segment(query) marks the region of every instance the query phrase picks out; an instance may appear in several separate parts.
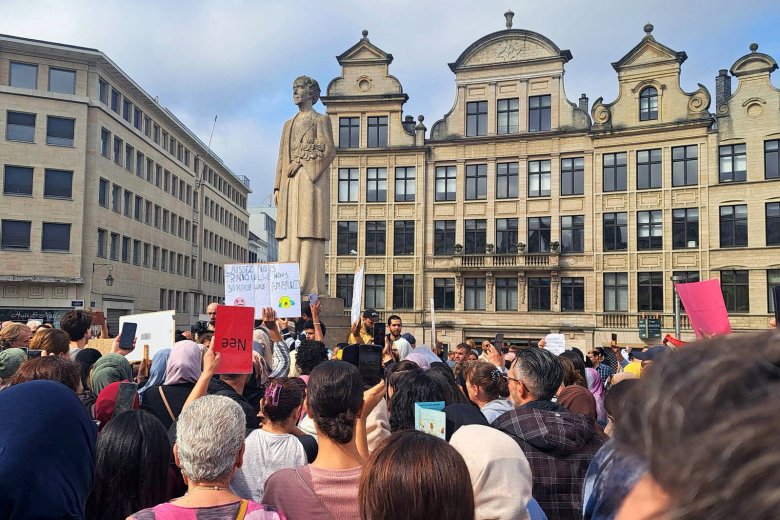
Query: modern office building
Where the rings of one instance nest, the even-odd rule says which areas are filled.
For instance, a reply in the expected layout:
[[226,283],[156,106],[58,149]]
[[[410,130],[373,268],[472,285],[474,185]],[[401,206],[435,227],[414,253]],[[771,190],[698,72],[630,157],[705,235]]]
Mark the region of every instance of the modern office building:
[[[716,112],[710,113],[711,95],[702,84],[693,93],[682,90],[680,78],[687,55],[655,40],[650,23],[638,44],[613,64],[620,93],[614,101],[567,100],[564,88],[565,66],[574,56],[541,34],[512,27],[512,13],[506,13],[506,29],[486,35],[468,46],[449,66],[455,77],[454,107],[427,131],[422,119],[402,115],[407,95],[389,69],[393,57],[369,41],[367,34],[337,58],[343,72],[330,83],[322,99],[332,120],[338,153],[332,165],[332,236],[327,267],[330,293],[351,302],[353,273],[365,264],[363,301],[387,314],[398,313],[421,342],[430,342],[430,300],[434,302],[438,340],[453,345],[467,338],[490,338],[499,330],[514,344],[531,344],[551,331],[565,333],[569,344],[585,348],[607,343],[613,331],[624,344],[640,344],[640,319],[659,319],[663,334],[674,331],[674,275],[682,282],[719,278],[734,330],[765,329],[772,309],[767,286],[780,283],[780,95],[769,79],[778,64],[755,48],[717,76]],[[684,338],[694,337],[684,314],[681,323]],[[739,84],[732,93],[732,76]]]
[[99,50],[0,35],[0,190],[0,319],[26,320],[34,317],[56,322],[65,311],[82,301],[85,307],[104,310],[114,331],[120,314],[175,309],[177,325],[191,324],[209,303],[223,298],[223,264],[247,260],[248,216],[246,206],[250,180],[233,172],[179,120]]
[[275,237],[276,221],[275,217],[276,213],[276,207],[262,205],[248,208],[249,216],[249,229],[251,234],[255,236],[254,245],[250,240],[250,248],[254,247],[257,255],[254,262],[278,262],[278,242]]

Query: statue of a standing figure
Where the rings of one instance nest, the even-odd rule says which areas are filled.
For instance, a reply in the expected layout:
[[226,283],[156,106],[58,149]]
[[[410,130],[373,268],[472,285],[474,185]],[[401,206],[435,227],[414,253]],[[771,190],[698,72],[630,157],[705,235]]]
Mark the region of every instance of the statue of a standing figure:
[[301,293],[325,294],[325,245],[330,236],[330,182],[329,167],[335,155],[335,149],[330,118],[315,111],[313,107],[320,97],[320,87],[314,79],[303,75],[293,82],[293,100],[300,110],[293,118],[285,122],[282,133],[274,189],[274,198],[277,208],[276,238],[279,242],[279,262],[300,262]]

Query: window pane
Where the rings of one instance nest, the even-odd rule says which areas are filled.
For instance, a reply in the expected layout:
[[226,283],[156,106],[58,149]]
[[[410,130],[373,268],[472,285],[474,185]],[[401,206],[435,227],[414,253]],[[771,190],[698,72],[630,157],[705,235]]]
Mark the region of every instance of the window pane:
[[66,70],[53,68],[49,68],[49,91],[54,92],[68,94],[75,94],[75,84],[76,72],[71,70]]
[[6,140],[28,142],[34,142],[36,115],[32,114],[7,111],[7,117]]
[[72,198],[72,184],[73,172],[63,170],[45,169],[44,197],[55,198]]
[[9,166],[5,166],[4,172],[3,193],[7,195],[32,195],[33,185],[33,168],[29,167]]
[[54,223],[43,223],[42,236],[42,251],[69,251],[70,247],[70,224]]
[[37,89],[37,74],[38,70],[37,66],[38,65],[14,62],[10,62],[10,79],[9,84],[13,87],[32,89]]
[[28,221],[3,220],[0,230],[1,235],[0,240],[0,246],[3,249],[30,249],[30,235],[31,223]]
[[47,144],[62,146],[73,146],[74,134],[74,128],[75,120],[72,119],[49,116],[47,124]]

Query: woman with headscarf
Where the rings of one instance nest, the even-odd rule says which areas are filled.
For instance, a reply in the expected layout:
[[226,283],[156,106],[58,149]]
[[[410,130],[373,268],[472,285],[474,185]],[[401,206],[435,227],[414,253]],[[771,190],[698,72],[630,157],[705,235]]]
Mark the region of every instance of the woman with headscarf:
[[150,388],[163,384],[165,380],[167,364],[171,350],[170,348],[165,348],[158,351],[153,357],[149,372],[149,376],[143,387],[138,391],[141,402],[144,402],[145,392]]
[[194,341],[185,340],[175,343],[169,354],[167,362],[163,385],[146,386],[142,408],[152,413],[162,422],[166,429],[169,429],[181,412],[185,402],[201,374],[201,352],[199,347]]
[[97,396],[90,387],[90,373],[94,365],[102,356],[99,350],[92,348],[84,348],[77,352],[74,359],[78,367],[82,386],[82,392],[79,397],[87,410],[91,419],[94,419],[94,407],[96,402]]
[[413,352],[407,355],[406,360],[411,361],[417,364],[421,369],[425,371],[430,368],[430,362],[422,353]]
[[132,367],[125,357],[116,353],[109,353],[102,357],[96,361],[92,370],[90,378],[90,388],[95,395],[99,395],[102,390],[111,383],[125,381],[133,381]]
[[24,350],[17,348],[10,348],[5,350],[0,351],[0,389],[6,387],[23,362],[27,360],[27,355]]
[[[605,393],[603,384],[597,371],[592,368],[585,368],[585,371],[588,389],[594,397],[596,401],[597,413],[598,420],[602,427],[606,425],[608,419],[604,404]],[[613,376],[613,386],[615,383],[615,376]]]
[[45,519],[84,519],[85,504],[94,481],[96,429],[79,400],[71,389],[53,381],[37,380],[16,385],[0,392],[0,416],[3,420],[0,432],[0,503],[2,518],[8,520]]
[[491,427],[479,425],[465,425],[453,434],[449,443],[463,458],[468,469],[474,492],[476,519],[529,520],[529,515],[527,507],[532,491],[532,480],[530,466],[520,446],[508,435]]
[[410,343],[404,338],[401,338],[393,342],[392,351],[397,354],[399,362],[404,360],[413,350]]
[[[94,417],[98,424],[98,431],[102,431],[113,417],[115,413],[121,382],[115,382],[106,386],[100,393],[96,400],[94,408]],[[139,396],[136,392],[133,397],[132,406],[132,410],[137,410],[140,406]]]

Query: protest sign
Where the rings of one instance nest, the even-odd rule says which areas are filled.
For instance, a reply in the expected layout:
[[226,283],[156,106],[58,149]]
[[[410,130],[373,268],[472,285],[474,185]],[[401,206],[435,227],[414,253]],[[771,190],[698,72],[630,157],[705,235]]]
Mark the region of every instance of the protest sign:
[[299,267],[297,263],[257,263],[253,264],[228,264],[224,265],[225,297],[226,305],[251,307],[255,308],[255,319],[261,319],[262,307],[272,307],[276,310],[279,317],[300,317],[300,308],[301,304]]
[[301,303],[300,284],[299,263],[273,263],[268,265],[269,271],[269,281],[268,288],[270,304],[274,309],[278,317],[285,318],[301,317]]
[[144,352],[142,346],[149,345],[149,356],[153,357],[156,352],[165,348],[169,348],[174,344],[175,336],[175,322],[174,320],[175,310],[121,316],[119,319],[119,328],[121,331],[125,322],[137,323],[136,338],[136,348],[126,356],[128,361],[139,361],[143,359]]
[[351,323],[354,323],[360,319],[362,302],[362,293],[364,273],[364,266],[361,266],[355,274],[353,282],[353,290],[351,312]]
[[252,344],[255,309],[251,307],[247,307],[220,305],[216,308],[218,317],[212,342],[215,351],[221,354],[220,366],[214,373],[240,374],[252,372]]
[[731,330],[730,323],[719,281],[718,279],[705,280],[707,281],[674,284],[679,295],[693,330],[698,338],[729,334]]
[[421,402],[415,403],[414,413],[415,415],[415,429],[435,436],[446,440],[446,416],[444,410],[445,404],[442,400],[437,402]]
[[545,338],[545,344],[544,348],[552,353],[557,356],[565,351],[565,334],[548,334]]

